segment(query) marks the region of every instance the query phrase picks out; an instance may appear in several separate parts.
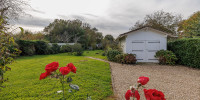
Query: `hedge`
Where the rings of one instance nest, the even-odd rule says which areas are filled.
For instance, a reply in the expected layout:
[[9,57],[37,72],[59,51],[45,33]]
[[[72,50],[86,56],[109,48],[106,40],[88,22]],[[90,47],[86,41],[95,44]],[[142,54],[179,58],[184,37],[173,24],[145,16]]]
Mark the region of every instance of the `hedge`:
[[178,59],[177,63],[188,66],[195,68],[200,68],[200,39],[178,39],[180,40],[176,40],[172,42],[168,42],[168,50],[170,50],[174,52]]
[[16,43],[18,44],[19,48],[22,52],[20,55],[27,56],[25,55],[30,56],[35,54],[39,55],[54,54],[68,52],[77,56],[81,56],[83,54],[83,50],[82,45],[77,43],[73,45],[65,45],[61,47],[57,44],[52,44],[52,46],[50,46],[47,42],[43,41],[38,41],[22,40],[17,40]]
[[49,51],[48,48],[48,43],[44,41],[34,41],[34,45],[36,50],[36,54],[40,55],[51,54],[47,51]]
[[33,41],[23,40],[17,40],[16,43],[18,44],[20,51],[21,49],[21,54],[19,55],[26,55],[30,56],[35,54],[35,49],[34,42]]

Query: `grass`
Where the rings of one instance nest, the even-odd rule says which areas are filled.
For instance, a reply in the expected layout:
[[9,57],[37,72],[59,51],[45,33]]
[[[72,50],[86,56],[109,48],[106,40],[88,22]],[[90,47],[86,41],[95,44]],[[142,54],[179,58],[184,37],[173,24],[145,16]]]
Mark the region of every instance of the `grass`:
[[102,54],[105,52],[101,50],[95,50],[93,51],[86,51],[82,54],[85,56],[88,56],[101,59],[107,60],[106,56],[102,56]]
[[[62,89],[61,88],[61,84],[60,84],[58,79],[54,79],[47,78],[43,80],[39,80],[39,77],[41,73],[45,72],[44,67],[45,69],[45,65],[54,61],[58,61],[60,66],[62,67],[71,62],[77,67],[77,74],[71,73],[66,76],[71,76],[73,79],[72,83],[75,84],[79,85],[80,89],[80,90],[74,93],[73,95],[67,92],[65,94],[65,96],[69,98],[68,100],[86,100],[87,96],[87,94],[92,97],[92,100],[99,100],[106,99],[113,93],[111,87],[111,75],[110,71],[109,64],[104,62],[91,59],[87,58],[83,56],[73,56],[67,55],[64,53],[61,54],[51,55],[38,55],[27,57],[21,57],[16,60],[16,62],[11,65],[9,65],[12,69],[13,70],[5,72],[5,77],[10,79],[9,80],[9,81],[4,83],[5,88],[1,88],[0,95],[0,100],[39,100],[37,99],[44,100],[56,100],[61,98],[62,97],[62,93],[58,94],[57,91]],[[91,56],[97,51],[92,51],[90,52],[85,54],[85,56]],[[67,91],[69,89],[68,84],[65,84],[65,90]],[[93,56],[94,57],[105,58],[100,56],[100,54]],[[98,51],[96,52],[100,52],[102,51]]]

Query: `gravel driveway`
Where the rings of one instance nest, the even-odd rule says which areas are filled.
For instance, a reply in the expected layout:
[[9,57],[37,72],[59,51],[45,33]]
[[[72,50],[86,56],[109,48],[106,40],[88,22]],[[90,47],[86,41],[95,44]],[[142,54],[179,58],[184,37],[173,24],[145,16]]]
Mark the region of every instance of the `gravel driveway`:
[[[182,66],[173,66],[161,65],[149,63],[133,65],[124,65],[116,63],[110,62],[108,63],[110,63],[112,78],[112,83],[115,96],[117,96],[119,100],[124,100],[124,95],[129,88],[129,86],[136,84],[138,77],[143,76],[149,77],[151,79],[150,80],[146,86],[146,88],[151,89],[156,89],[161,91],[165,94],[165,98],[168,100],[200,100],[200,70],[189,68]],[[144,97],[143,90],[140,90],[141,100],[146,100]]]

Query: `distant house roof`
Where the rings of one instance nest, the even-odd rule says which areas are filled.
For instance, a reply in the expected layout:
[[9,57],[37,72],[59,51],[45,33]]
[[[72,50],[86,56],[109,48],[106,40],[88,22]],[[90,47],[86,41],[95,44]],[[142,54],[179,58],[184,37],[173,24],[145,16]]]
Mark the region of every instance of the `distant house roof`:
[[170,37],[178,37],[170,34],[171,33],[167,33],[163,31],[160,31],[160,30],[147,26],[143,26],[145,27],[141,27],[130,31],[119,35],[119,38],[123,37],[130,33],[140,30],[145,29],[150,29],[154,31],[156,31],[160,33],[164,34]]

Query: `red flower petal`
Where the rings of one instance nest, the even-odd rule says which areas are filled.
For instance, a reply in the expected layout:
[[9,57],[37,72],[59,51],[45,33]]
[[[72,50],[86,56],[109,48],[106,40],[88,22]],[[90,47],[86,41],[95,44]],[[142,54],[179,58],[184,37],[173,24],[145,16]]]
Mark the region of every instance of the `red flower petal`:
[[150,89],[148,90],[144,89],[144,93],[146,98],[146,100],[167,100],[164,98],[164,94],[162,92],[155,89]]
[[41,73],[40,78],[40,80],[44,79],[49,75],[51,74],[47,72],[44,73]]
[[59,63],[57,62],[53,62],[51,63],[47,65],[46,64],[45,70],[50,73],[57,70],[59,66]]
[[71,71],[69,67],[62,67],[58,70],[60,71],[62,75],[66,75]]
[[76,73],[76,67],[71,63],[70,63],[66,66],[70,68],[73,73]]
[[147,77],[141,76],[140,78],[139,76],[138,83],[139,83],[143,85],[147,84],[149,80],[149,78]]

